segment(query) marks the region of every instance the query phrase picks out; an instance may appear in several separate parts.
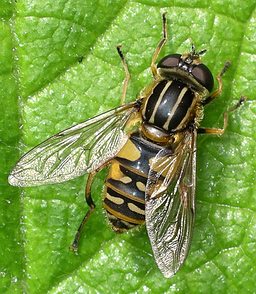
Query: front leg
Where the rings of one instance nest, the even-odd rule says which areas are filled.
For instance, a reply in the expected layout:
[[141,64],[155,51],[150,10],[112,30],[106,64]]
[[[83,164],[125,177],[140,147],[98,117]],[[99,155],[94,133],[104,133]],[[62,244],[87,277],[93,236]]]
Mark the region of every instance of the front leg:
[[223,128],[198,128],[197,133],[202,134],[211,134],[222,135],[225,131],[227,126],[228,118],[228,114],[242,105],[247,98],[247,97],[244,96],[242,94],[241,97],[237,104],[232,107],[227,111],[224,114]]

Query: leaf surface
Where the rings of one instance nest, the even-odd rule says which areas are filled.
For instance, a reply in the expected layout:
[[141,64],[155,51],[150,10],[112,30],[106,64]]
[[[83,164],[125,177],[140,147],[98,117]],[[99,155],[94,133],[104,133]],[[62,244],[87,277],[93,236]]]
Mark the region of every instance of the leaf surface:
[[[255,182],[256,158],[255,154],[256,88],[255,78],[256,74],[256,14],[254,1],[237,0],[193,1],[176,0],[108,1],[69,0],[51,1],[24,0],[16,2],[2,1],[0,9],[1,20],[0,77],[1,81],[0,138],[0,188],[1,200],[0,227],[1,241],[0,260],[2,278],[0,284],[1,293],[177,293],[253,293],[255,289],[256,265],[256,189]],[[77,254],[68,250],[77,229],[88,208],[84,200],[84,189],[87,177],[82,177],[66,183],[33,188],[20,189],[7,184],[8,173],[19,157],[31,148],[55,133],[95,115],[119,105],[125,73],[115,48],[120,43],[132,76],[126,99],[132,101],[143,87],[151,81],[150,63],[156,47],[162,36],[162,26],[161,13],[166,11],[168,21],[168,41],[161,53],[160,58],[170,53],[183,53],[188,51],[193,43],[197,50],[208,49],[202,61],[217,75],[227,60],[232,61],[232,65],[223,78],[223,94],[206,108],[202,127],[222,127],[222,114],[244,94],[249,97],[244,106],[230,115],[226,133],[221,137],[201,135],[198,140],[198,179],[196,224],[191,249],[185,264],[178,274],[170,279],[163,278],[154,261],[148,238],[144,226],[121,235],[115,235],[108,226],[102,207],[102,189],[107,171],[103,171],[95,178],[92,194],[97,206],[96,211],[86,225],[81,238]]]

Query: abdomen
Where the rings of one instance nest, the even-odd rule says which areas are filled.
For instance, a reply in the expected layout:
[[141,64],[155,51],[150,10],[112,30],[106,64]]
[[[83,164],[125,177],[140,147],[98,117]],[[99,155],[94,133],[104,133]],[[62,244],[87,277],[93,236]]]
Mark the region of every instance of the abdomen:
[[160,146],[149,142],[141,137],[138,133],[133,133],[124,146],[114,159],[109,171],[106,181],[103,205],[107,211],[108,217],[114,231],[119,232],[128,229],[145,222],[145,192],[148,176],[150,164],[149,163],[151,158],[154,158],[161,148]]

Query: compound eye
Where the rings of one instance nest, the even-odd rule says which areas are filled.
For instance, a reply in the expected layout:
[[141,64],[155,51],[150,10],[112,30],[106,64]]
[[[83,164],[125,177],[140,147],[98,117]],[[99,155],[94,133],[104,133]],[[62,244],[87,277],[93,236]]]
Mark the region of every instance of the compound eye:
[[203,64],[198,64],[193,68],[192,72],[191,72],[194,78],[204,87],[210,92],[212,91],[214,84],[214,80],[211,71]]
[[168,55],[161,59],[157,65],[157,68],[167,68],[178,67],[179,62],[182,55],[180,54],[172,54]]

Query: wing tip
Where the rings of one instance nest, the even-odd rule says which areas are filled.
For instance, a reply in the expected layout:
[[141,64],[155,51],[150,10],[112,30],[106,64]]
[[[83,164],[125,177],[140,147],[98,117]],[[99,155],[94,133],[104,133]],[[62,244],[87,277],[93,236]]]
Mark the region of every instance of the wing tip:
[[165,278],[171,278],[177,274],[177,273],[181,268],[183,264],[177,264],[171,263],[167,264],[163,261],[165,260],[156,260],[157,265],[162,274]]
[[8,177],[8,183],[12,186],[16,186],[21,187],[22,185],[20,181],[11,173],[10,173]]
[[170,270],[167,270],[161,271],[164,277],[167,278],[172,278],[175,274],[176,276],[176,272],[177,273],[179,269],[174,271],[173,271],[169,269]]

